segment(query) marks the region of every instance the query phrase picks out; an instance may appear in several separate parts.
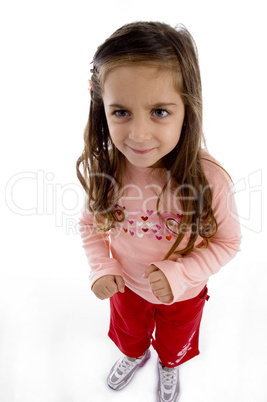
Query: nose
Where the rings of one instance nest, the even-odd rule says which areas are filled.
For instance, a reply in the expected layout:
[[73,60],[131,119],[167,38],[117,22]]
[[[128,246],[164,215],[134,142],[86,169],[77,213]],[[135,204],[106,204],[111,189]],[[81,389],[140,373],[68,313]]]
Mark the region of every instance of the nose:
[[129,139],[137,143],[141,143],[147,140],[151,139],[152,135],[151,128],[151,121],[150,123],[147,119],[141,118],[135,118],[132,122],[130,129],[129,135]]

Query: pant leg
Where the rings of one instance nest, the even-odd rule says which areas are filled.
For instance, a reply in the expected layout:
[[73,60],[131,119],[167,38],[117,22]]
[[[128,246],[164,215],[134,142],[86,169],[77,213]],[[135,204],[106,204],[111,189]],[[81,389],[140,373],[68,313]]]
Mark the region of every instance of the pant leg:
[[207,294],[207,287],[205,287],[199,295],[192,299],[175,303],[169,306],[167,305],[161,305],[156,308],[155,318],[156,320],[156,329],[155,340],[152,344],[156,350],[163,365],[170,367],[175,367],[194,357],[199,354],[199,332],[202,315],[205,302],[209,297]]
[[143,354],[148,349],[151,344],[151,338],[155,325],[154,314],[155,310],[154,305],[146,301],[126,287],[124,293],[117,292],[114,296],[110,298],[110,306],[111,310],[110,321],[109,336],[121,351],[123,353],[129,357],[137,358]]

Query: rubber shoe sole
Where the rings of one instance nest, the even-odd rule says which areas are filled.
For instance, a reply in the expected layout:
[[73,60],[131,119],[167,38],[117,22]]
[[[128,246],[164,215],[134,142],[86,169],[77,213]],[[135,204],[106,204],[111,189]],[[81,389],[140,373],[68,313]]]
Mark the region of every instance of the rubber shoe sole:
[[[125,358],[127,359],[127,357],[121,357],[113,366],[110,371],[107,381],[108,386],[112,389],[118,391],[126,387],[131,380],[138,369],[143,367],[148,360],[151,356],[151,354],[150,350],[147,350],[143,358],[140,363],[135,365],[127,374],[123,376],[121,380],[120,381],[118,375],[116,375],[117,371],[118,368]],[[112,381],[112,380],[114,376],[117,377],[117,381]]]

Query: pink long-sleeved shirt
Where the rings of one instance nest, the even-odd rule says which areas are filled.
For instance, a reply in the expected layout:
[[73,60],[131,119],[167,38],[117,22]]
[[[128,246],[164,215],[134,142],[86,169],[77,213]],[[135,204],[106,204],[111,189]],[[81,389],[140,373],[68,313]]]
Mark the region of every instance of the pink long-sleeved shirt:
[[[101,277],[107,275],[122,275],[127,287],[146,300],[155,304],[170,304],[159,301],[152,291],[148,279],[143,278],[144,270],[151,264],[157,266],[166,276],[170,284],[174,297],[173,303],[189,299],[198,295],[210,277],[233,258],[239,250],[241,237],[240,229],[231,180],[224,170],[213,163],[214,159],[208,155],[204,155],[211,161],[202,160],[202,165],[213,194],[213,211],[218,224],[218,230],[216,234],[211,240],[207,249],[196,249],[187,256],[183,257],[176,254],[171,255],[168,260],[163,260],[174,240],[181,220],[182,211],[178,200],[175,194],[175,187],[169,188],[165,191],[160,207],[161,217],[157,214],[156,203],[161,190],[166,172],[160,169],[140,168],[134,166],[127,162],[127,167],[123,179],[123,193],[118,203],[119,207],[124,211],[125,219],[107,233],[102,234],[94,227],[92,214],[85,207],[80,222],[80,227],[83,244],[91,269],[90,279],[92,284]],[[187,234],[178,248],[183,248],[188,240]],[[203,239],[199,236],[195,245],[200,244]]]

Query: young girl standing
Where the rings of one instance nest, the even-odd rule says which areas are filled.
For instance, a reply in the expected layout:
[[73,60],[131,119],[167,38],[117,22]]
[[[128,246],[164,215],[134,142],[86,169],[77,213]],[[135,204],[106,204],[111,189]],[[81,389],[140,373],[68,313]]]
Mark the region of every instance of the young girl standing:
[[201,146],[203,138],[202,127],[202,105],[201,82],[196,48],[192,37],[183,26],[175,29],[166,24],[150,22],[130,23],[119,29],[98,48],[94,57],[91,81],[91,101],[89,118],[84,135],[84,150],[77,162],[77,174],[87,194],[87,201],[80,223],[83,243],[91,268],[92,291],[101,300],[110,298],[111,317],[109,335],[124,355],[112,367],[108,379],[108,386],[118,391],[127,385],[135,373],[150,358],[151,343],[158,354],[158,370],[159,376],[158,401],[177,401],[179,390],[178,366],[199,354],[198,344],[200,323],[205,302],[209,298],[206,285],[209,278],[234,257],[239,250],[240,232],[230,178],[223,169]]

